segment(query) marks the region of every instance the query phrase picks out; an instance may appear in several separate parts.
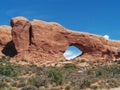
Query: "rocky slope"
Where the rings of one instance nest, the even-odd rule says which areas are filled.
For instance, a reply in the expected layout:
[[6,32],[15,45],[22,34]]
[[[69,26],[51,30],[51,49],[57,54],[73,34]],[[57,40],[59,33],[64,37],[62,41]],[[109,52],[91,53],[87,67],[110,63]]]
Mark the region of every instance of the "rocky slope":
[[19,59],[19,60],[24,58],[27,60],[37,63],[41,64],[46,63],[50,63],[62,60],[65,60],[63,54],[69,46],[75,46],[83,52],[81,56],[78,57],[83,58],[85,58],[91,60],[107,60],[116,59],[120,57],[120,41],[117,41],[107,40],[101,36],[96,35],[82,32],[77,32],[71,31],[63,27],[57,23],[53,22],[47,22],[39,20],[34,20],[30,22],[30,21],[23,17],[16,17],[11,19],[11,27],[7,26],[0,26],[0,52],[1,50],[0,55],[5,55],[13,57],[13,59]]

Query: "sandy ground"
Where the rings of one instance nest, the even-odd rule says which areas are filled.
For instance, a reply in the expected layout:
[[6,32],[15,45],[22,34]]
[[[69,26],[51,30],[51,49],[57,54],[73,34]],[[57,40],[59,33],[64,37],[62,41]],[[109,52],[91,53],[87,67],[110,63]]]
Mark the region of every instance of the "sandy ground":
[[112,90],[120,90],[120,87],[116,88],[109,89]]

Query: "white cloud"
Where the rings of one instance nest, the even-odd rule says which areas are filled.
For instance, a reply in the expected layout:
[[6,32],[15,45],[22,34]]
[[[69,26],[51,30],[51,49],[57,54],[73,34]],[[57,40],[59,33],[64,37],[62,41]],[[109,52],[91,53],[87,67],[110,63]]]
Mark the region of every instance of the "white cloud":
[[64,52],[64,57],[68,60],[72,59],[78,56],[79,54],[80,53],[75,53],[70,50],[66,50],[65,54]]
[[110,39],[109,36],[110,35],[104,35],[103,37],[108,40]]

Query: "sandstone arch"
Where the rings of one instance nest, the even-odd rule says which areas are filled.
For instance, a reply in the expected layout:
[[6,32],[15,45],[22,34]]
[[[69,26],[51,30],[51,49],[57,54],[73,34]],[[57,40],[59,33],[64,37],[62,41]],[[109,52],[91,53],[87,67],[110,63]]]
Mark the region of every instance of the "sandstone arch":
[[[16,17],[11,20],[11,24],[12,34],[10,32],[9,34],[5,32],[2,29],[6,28],[5,27],[0,28],[0,32],[2,33],[4,32],[4,36],[0,36],[0,45],[1,51],[5,46],[6,44],[12,40],[15,46],[15,48],[17,53],[18,54],[14,56],[15,59],[25,58],[34,62],[41,63],[47,62],[49,63],[58,61],[63,60],[65,60],[63,54],[68,47],[72,45],[76,46],[78,48],[83,51],[83,53],[80,57],[89,59],[90,60],[108,60],[120,58],[120,50],[119,52],[120,45],[120,41],[107,40],[101,36],[88,33],[81,32],[77,32],[71,31],[63,27],[57,23],[51,22],[46,22],[39,20],[28,21],[26,18],[22,17]],[[10,37],[5,41],[1,39],[6,38],[6,36]]]

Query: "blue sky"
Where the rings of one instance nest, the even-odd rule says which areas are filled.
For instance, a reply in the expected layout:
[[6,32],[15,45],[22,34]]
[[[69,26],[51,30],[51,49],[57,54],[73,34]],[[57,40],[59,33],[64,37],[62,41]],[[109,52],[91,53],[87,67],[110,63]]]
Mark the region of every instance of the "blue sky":
[[57,22],[63,25],[64,27],[77,31],[87,32],[102,35],[107,35],[111,38],[109,39],[115,39],[119,40],[120,39],[119,35],[120,35],[119,29],[120,31],[120,0],[1,0],[0,5],[0,25],[9,25],[9,22],[12,17],[19,16],[23,16],[29,19],[30,20],[35,19],[39,19],[47,21]]

